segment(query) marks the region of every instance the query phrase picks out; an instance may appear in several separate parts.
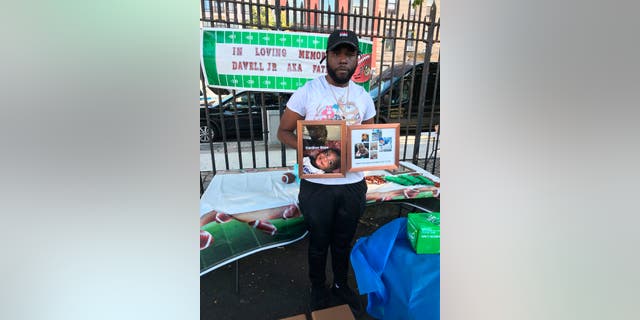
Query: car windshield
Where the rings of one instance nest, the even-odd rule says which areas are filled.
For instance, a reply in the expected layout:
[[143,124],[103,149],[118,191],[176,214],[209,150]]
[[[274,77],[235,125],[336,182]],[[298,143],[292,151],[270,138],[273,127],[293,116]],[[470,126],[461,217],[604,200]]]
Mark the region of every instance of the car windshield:
[[[214,104],[209,107],[213,108],[216,108],[221,104],[225,105],[228,101],[229,103],[233,97],[233,95],[231,94],[227,95],[224,95],[222,99],[221,103],[219,102]],[[240,97],[238,96],[242,93],[241,92],[236,94],[236,97]]]
[[[379,78],[377,78],[370,87],[370,95],[373,99],[379,95],[379,91],[384,92],[391,84],[391,79],[387,79],[383,80],[381,86],[380,83]],[[399,77],[394,77],[394,82],[396,82]]]
[[375,99],[379,94],[379,92],[384,92],[390,87],[392,83],[396,83],[403,75],[413,67],[412,65],[402,65],[392,68],[388,68],[379,76],[374,79],[370,87],[370,96]]

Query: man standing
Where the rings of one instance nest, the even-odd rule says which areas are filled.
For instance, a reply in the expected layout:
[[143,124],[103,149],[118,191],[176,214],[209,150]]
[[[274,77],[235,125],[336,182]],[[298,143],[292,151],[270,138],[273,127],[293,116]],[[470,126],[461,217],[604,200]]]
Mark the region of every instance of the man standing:
[[[311,311],[326,307],[331,293],[350,306],[354,315],[359,316],[364,311],[358,297],[347,283],[351,244],[359,219],[365,208],[367,186],[362,172],[347,172],[344,178],[303,179],[300,184],[299,205],[309,232],[308,262],[311,285],[311,296],[310,307]],[[368,93],[361,87],[350,80],[356,68],[359,52],[359,39],[353,31],[345,30],[336,30],[330,34],[327,42],[326,61],[327,75],[319,77],[308,82],[294,93],[289,100],[278,129],[278,139],[291,148],[297,148],[297,139],[295,133],[297,120],[346,120],[347,125],[358,124],[371,124],[376,113],[373,101]],[[327,287],[325,269],[329,248],[331,252],[333,279],[330,292]]]

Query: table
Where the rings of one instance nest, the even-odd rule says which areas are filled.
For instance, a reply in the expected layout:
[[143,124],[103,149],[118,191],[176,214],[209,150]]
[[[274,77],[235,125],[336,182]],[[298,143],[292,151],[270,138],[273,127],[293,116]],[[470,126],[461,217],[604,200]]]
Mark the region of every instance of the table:
[[[200,276],[253,253],[288,244],[304,238],[307,233],[303,219],[297,207],[297,200],[299,187],[296,183],[286,184],[281,181],[282,174],[292,172],[292,168],[282,168],[248,169],[217,173],[200,200],[200,217],[201,221],[200,238]],[[427,198],[439,194],[439,188],[421,185],[407,187],[391,183],[376,185],[368,185],[367,200],[369,205],[384,202],[391,202],[408,205],[420,211],[429,211],[424,208],[411,204],[409,199]],[[439,183],[439,178],[410,163],[401,162],[398,171],[366,171],[364,176],[417,172]]]

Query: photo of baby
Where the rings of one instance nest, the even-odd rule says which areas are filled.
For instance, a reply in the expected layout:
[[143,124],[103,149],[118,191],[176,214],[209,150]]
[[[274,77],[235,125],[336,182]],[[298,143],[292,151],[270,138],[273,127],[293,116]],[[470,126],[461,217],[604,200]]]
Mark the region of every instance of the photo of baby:
[[380,137],[378,140],[379,143],[378,146],[379,151],[392,151],[392,142],[391,137]]
[[310,178],[326,178],[344,176],[342,143],[344,126],[343,122],[333,121],[299,121],[297,130],[301,133],[298,139],[298,144],[300,152],[298,156],[299,173],[301,179]]
[[357,143],[354,148],[355,156],[356,159],[369,158],[369,156],[368,143]]
[[371,137],[373,141],[378,141],[381,135],[381,130],[379,129],[373,129],[372,132]]
[[330,173],[340,169],[340,161],[341,159],[340,150],[333,148],[322,149],[317,152],[310,152],[307,156],[303,157],[303,173],[308,174],[319,174]]

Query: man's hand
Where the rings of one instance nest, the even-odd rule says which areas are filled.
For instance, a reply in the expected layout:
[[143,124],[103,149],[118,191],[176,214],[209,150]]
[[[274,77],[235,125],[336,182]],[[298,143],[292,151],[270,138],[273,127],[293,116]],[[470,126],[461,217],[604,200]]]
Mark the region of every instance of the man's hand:
[[373,117],[367,120],[361,122],[363,123],[360,124],[374,124],[374,118],[376,117]]
[[288,146],[292,148],[297,149],[297,137],[294,133],[297,127],[297,120],[304,120],[303,117],[287,108],[285,108],[284,112],[281,119],[277,134],[278,139],[283,143]]

